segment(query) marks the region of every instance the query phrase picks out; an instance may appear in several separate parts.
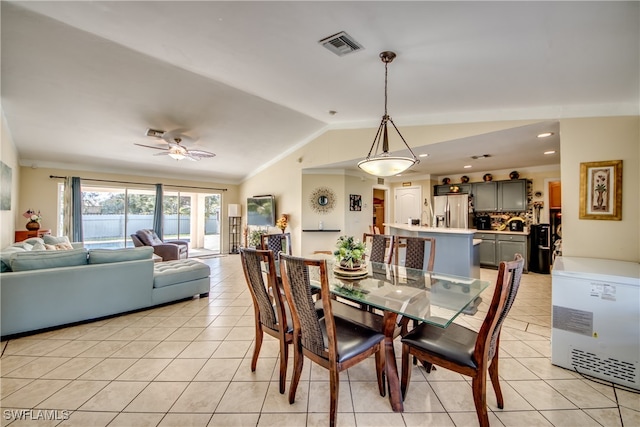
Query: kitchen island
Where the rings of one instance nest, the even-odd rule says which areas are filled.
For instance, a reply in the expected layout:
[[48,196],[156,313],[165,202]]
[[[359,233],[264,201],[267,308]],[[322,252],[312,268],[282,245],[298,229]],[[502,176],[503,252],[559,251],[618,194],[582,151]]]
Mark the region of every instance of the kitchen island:
[[401,236],[411,236],[435,238],[436,242],[436,246],[434,266],[434,271],[449,274],[467,277],[480,278],[480,262],[479,249],[480,239],[474,239],[474,234],[477,230],[471,229],[449,228],[438,228],[423,226],[394,223],[385,223],[389,234]]

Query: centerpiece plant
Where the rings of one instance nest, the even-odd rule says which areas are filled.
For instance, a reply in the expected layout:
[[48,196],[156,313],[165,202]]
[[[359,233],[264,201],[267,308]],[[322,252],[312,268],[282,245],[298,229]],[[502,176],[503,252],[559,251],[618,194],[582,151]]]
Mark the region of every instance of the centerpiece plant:
[[334,255],[342,268],[359,269],[365,255],[366,247],[364,243],[356,239],[352,236],[340,236],[337,241],[336,246],[337,249],[334,251]]

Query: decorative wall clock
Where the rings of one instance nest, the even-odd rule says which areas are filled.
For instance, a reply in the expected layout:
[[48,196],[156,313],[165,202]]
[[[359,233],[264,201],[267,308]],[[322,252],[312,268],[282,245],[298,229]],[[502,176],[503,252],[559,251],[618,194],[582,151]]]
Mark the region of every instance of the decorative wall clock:
[[311,194],[309,200],[310,205],[312,209],[316,212],[321,214],[325,214],[330,212],[334,209],[335,205],[336,197],[335,193],[330,188],[324,187],[317,187]]

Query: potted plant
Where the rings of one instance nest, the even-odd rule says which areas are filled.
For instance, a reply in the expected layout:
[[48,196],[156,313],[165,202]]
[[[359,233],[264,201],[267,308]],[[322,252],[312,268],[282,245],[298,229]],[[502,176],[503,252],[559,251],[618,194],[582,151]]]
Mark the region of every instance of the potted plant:
[[362,261],[364,257],[366,248],[365,244],[351,236],[340,236],[337,241],[336,246],[337,249],[333,252],[337,260],[340,264],[341,268],[354,269],[360,268]]

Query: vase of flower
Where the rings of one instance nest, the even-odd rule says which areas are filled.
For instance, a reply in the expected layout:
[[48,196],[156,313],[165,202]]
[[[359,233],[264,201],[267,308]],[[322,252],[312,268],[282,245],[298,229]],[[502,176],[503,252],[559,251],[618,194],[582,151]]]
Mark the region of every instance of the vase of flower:
[[26,229],[30,231],[40,230],[40,223],[37,221],[30,220],[26,225]]
[[26,218],[30,220],[29,221],[26,225],[26,229],[30,231],[40,230],[40,226],[41,216],[39,210],[37,213],[33,210],[29,209],[22,215]]
[[285,231],[288,225],[288,215],[286,214],[282,214],[280,218],[277,220],[276,225],[281,231],[283,233],[285,233]]
[[361,268],[363,259],[365,254],[365,245],[351,236],[340,236],[336,244],[336,249],[334,252],[336,259],[339,263],[340,267],[344,269],[355,270]]

